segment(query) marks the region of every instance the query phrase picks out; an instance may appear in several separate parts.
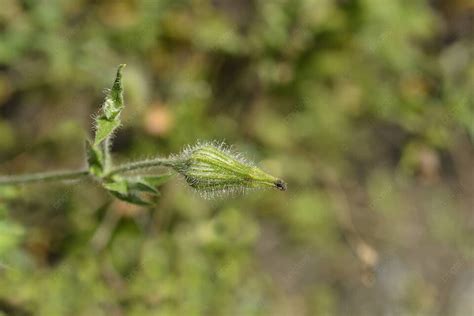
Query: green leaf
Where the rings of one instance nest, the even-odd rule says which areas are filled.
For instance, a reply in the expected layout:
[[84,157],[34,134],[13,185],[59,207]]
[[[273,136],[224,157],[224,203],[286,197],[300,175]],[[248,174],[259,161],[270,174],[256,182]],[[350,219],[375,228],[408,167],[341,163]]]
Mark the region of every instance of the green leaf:
[[160,193],[159,192],[156,188],[145,180],[140,178],[136,180],[129,180],[129,187],[131,190],[135,190],[141,192],[146,192],[156,194]]
[[142,178],[148,183],[155,187],[156,187],[160,186],[168,181],[173,175],[172,173],[168,173],[160,175],[146,176]]
[[138,205],[147,206],[153,204],[140,197],[127,180],[120,177],[114,177],[111,181],[104,183],[103,186],[113,195],[119,199],[130,203]]
[[168,173],[167,174],[148,176],[131,177],[127,178],[128,183],[130,188],[142,192],[146,192],[150,193],[159,194],[157,187],[163,184],[171,178],[174,174]]
[[112,195],[121,200],[129,203],[144,206],[149,206],[154,204],[150,201],[148,201],[143,198],[139,195],[135,193],[131,193],[123,194],[116,191],[109,191]]
[[103,185],[108,191],[112,193],[113,192],[120,194],[126,195],[129,193],[128,186],[127,182],[123,179],[118,177],[114,179],[110,182],[104,182]]
[[89,172],[94,175],[99,177],[103,174],[104,168],[104,159],[102,150],[99,149],[95,146],[88,140],[86,140],[86,149],[88,168]]
[[115,80],[112,88],[106,96],[103,106],[102,110],[105,118],[109,120],[113,120],[120,114],[124,107],[123,94],[122,75],[122,71],[126,64],[121,64],[118,68]]
[[122,71],[126,64],[121,64],[118,68],[115,80],[111,89],[107,93],[101,109],[101,113],[96,117],[95,124],[96,131],[95,132],[94,146],[96,150],[102,151],[104,157],[108,155],[103,151],[108,150],[107,146],[100,147],[101,143],[108,139],[121,124],[120,115],[124,107],[122,76]]
[[99,146],[101,142],[102,142],[109,137],[120,124],[120,120],[117,118],[113,120],[111,120],[104,118],[98,118],[96,121],[96,126],[97,126],[94,144],[94,146]]
[[[111,194],[120,199],[129,203],[146,206],[153,205],[155,200],[160,194],[155,184],[142,177],[126,178],[119,176],[115,176],[107,181],[107,182],[103,183],[104,188],[108,190]],[[155,180],[159,179],[163,180],[166,176],[162,175],[163,176],[147,177]]]

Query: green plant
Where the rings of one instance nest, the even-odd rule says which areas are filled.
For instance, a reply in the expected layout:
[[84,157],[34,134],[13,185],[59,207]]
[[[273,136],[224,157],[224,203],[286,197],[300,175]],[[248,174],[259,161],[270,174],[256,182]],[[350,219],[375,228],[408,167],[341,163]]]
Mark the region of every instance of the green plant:
[[158,158],[127,163],[122,165],[114,166],[110,152],[111,140],[115,131],[121,126],[120,116],[124,107],[122,77],[122,70],[126,66],[122,64],[118,68],[115,80],[112,87],[108,92],[99,115],[95,119],[95,137],[93,141],[86,140],[87,169],[79,170],[50,172],[0,177],[0,185],[12,185],[36,182],[71,180],[76,180],[84,178],[93,178],[113,195],[120,199],[134,204],[145,205],[151,204],[159,192],[157,188],[171,177],[171,173],[152,175],[143,175],[143,171],[149,169],[157,167],[167,167],[184,176],[187,183],[205,198],[210,198],[230,193],[243,192],[250,189],[272,187],[282,190],[286,190],[285,182],[266,173],[240,155],[234,152],[224,144],[215,142],[203,143],[188,147],[179,154],[164,158]]

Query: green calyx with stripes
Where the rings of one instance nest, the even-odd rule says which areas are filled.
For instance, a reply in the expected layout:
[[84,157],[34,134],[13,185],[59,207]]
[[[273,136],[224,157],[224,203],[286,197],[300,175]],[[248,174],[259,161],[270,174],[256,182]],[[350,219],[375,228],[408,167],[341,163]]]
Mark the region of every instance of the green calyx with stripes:
[[223,144],[209,143],[203,143],[186,149],[178,156],[174,157],[173,167],[176,171],[184,176],[188,184],[199,192],[204,198],[212,198],[227,194],[231,194],[244,192],[248,190],[262,188],[276,188],[280,190],[286,190],[286,184],[281,180],[265,172]]

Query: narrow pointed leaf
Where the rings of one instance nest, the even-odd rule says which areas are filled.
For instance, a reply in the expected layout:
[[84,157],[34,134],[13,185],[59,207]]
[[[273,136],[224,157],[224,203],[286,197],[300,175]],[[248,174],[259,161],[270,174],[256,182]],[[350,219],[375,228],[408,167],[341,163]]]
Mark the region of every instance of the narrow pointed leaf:
[[103,183],[104,188],[105,188],[112,193],[116,193],[120,194],[125,195],[129,194],[128,185],[126,181],[120,178],[116,179],[115,179],[111,182],[109,182]]
[[146,176],[142,178],[148,183],[156,188],[167,182],[173,175],[172,173],[168,173],[160,175]]
[[125,66],[124,64],[120,64],[118,68],[116,76],[114,83],[112,87],[107,94],[102,108],[104,116],[109,120],[113,120],[120,114],[124,107],[123,94],[122,75],[122,71]]
[[111,136],[114,131],[120,124],[120,120],[116,119],[112,120],[109,120],[105,118],[99,118],[96,122],[97,128],[96,132],[94,145],[97,146],[106,139],[110,136]]
[[110,193],[121,200],[134,204],[145,206],[153,205],[153,199],[159,196],[158,190],[152,185],[143,179],[139,177],[131,179],[125,179],[119,176],[115,176],[103,185]]
[[136,190],[142,192],[146,192],[155,194],[158,193],[158,190],[152,185],[145,180],[140,178],[129,182],[129,188],[132,190]]
[[[123,63],[118,68],[115,80],[111,89],[107,93],[100,112],[95,121],[96,129],[94,142],[94,146],[99,147],[100,144],[113,134],[113,133],[120,125],[120,114],[124,107],[122,77],[122,71],[125,66]],[[103,148],[100,150],[107,150],[107,148]]]

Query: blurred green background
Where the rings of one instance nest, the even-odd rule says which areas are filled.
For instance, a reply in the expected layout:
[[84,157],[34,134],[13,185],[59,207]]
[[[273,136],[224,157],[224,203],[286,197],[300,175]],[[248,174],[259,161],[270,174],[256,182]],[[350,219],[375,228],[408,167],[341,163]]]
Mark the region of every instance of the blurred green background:
[[125,1],[1,0],[0,19],[0,174],[9,174],[84,167],[84,138],[90,135],[90,126],[120,63],[128,64],[124,72],[126,105],[122,128],[116,136],[113,151],[117,161],[169,155],[198,140],[225,140],[271,173],[288,181],[288,192],[271,190],[215,201],[203,200],[189,189],[179,177],[164,185],[158,206],[148,209],[117,202],[98,186],[89,183],[36,185],[0,188],[0,315],[474,315],[474,276],[474,3],[469,0],[338,0],[131,0]]

